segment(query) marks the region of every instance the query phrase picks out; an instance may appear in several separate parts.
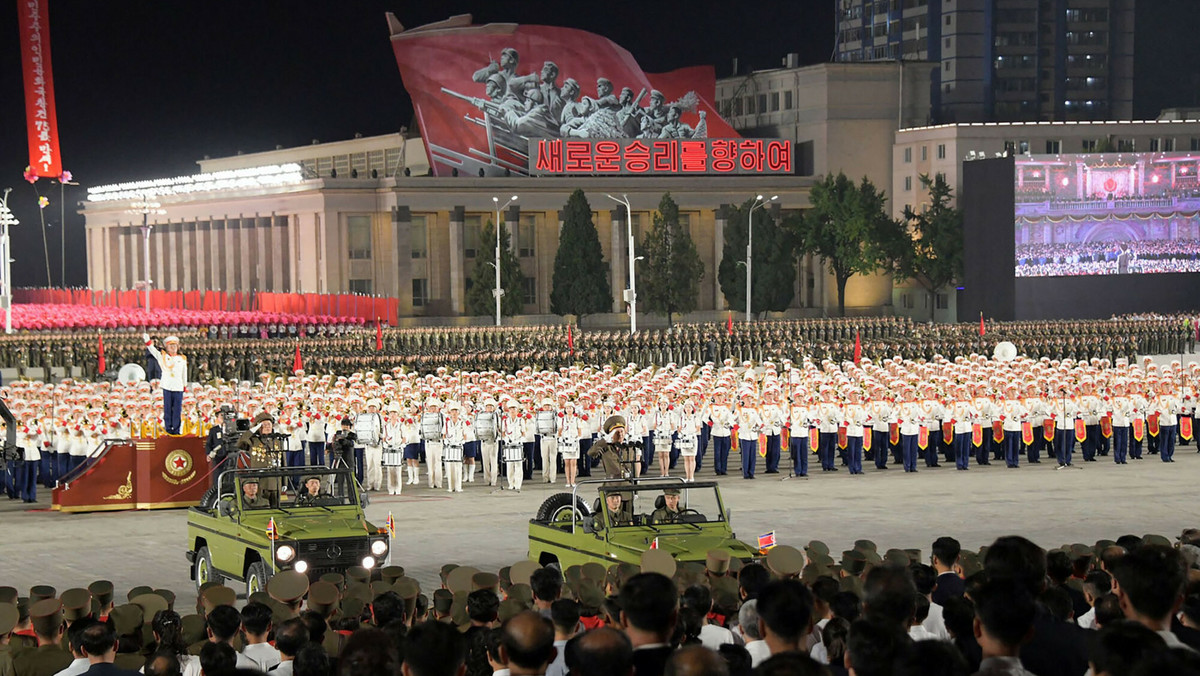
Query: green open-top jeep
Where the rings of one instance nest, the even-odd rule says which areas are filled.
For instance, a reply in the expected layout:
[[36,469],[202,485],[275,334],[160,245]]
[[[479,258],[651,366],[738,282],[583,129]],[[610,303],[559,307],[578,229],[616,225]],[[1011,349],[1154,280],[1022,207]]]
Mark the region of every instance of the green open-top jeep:
[[[388,533],[366,521],[358,487],[349,468],[293,467],[265,469],[237,469],[221,473],[215,488],[199,506],[188,509],[188,549],[186,553],[197,588],[210,580],[220,582],[227,578],[245,581],[247,595],[265,589],[266,581],[278,571],[290,569],[308,575],[312,581],[329,572],[344,572],[347,568],[360,565],[372,570],[386,559],[390,545]],[[274,539],[268,534],[274,521]]]
[[[557,564],[562,568],[589,562],[639,564],[643,553],[654,546],[671,554],[678,560],[703,563],[709,550],[723,550],[746,562],[758,556],[758,549],[736,539],[717,482],[684,483],[681,479],[647,479],[581,481],[571,493],[557,493],[544,501],[529,527],[529,558],[543,565]],[[677,511],[665,512],[668,492],[679,491]],[[597,488],[596,500],[589,506],[579,494]]]

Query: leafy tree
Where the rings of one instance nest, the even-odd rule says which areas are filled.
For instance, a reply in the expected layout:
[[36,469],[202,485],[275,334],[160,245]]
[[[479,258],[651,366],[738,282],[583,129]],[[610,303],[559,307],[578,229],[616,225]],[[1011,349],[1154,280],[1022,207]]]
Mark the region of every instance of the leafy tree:
[[[921,213],[916,213],[909,206],[905,208],[904,217],[911,227],[913,240],[911,250],[896,263],[895,274],[898,279],[911,279],[917,281],[929,294],[934,295],[963,275],[963,214],[960,210],[950,205],[952,190],[941,173],[932,179],[927,175],[920,175],[921,186],[930,193],[930,206]],[[936,303],[930,302],[930,320],[934,317]]]
[[[794,295],[794,284],[796,276],[793,233],[772,216],[769,208],[760,207],[753,212],[752,270],[752,294],[751,311],[755,316],[767,311],[784,311],[789,307]],[[745,256],[749,218],[754,200],[750,200],[739,206],[731,206],[724,234],[724,247],[722,261],[718,269],[718,280],[723,294],[732,311],[742,311],[745,307]]]
[[[495,272],[494,265],[496,249],[496,229],[490,218],[480,231],[480,246],[476,255],[471,287],[467,292],[467,309],[470,315],[495,315],[495,302],[493,294],[495,287]],[[506,226],[501,223],[500,236],[501,250],[500,254],[501,286],[503,293],[501,305],[501,315],[508,316],[519,315],[523,308],[523,281],[524,277],[517,259],[510,247],[510,236]]]
[[673,315],[691,313],[696,307],[700,281],[704,275],[704,267],[688,228],[680,224],[678,206],[667,192],[662,198],[651,230],[646,233],[640,247],[640,253],[646,260],[639,277],[639,296],[648,311],[667,316],[669,325],[673,325]]
[[827,175],[812,187],[810,195],[811,208],[792,222],[800,253],[816,254],[834,272],[837,288],[839,313],[845,317],[845,289],[847,281],[856,274],[871,274],[884,269],[890,270],[905,256],[911,241],[902,223],[886,214],[886,197],[866,177],[857,185],[840,172],[837,176]]
[[590,206],[582,190],[576,189],[571,195],[567,203],[557,252],[555,257],[551,296],[551,311],[559,315],[576,315],[581,323],[584,315],[608,312],[612,304],[612,297],[609,285],[607,264],[604,260],[598,233],[592,219]]

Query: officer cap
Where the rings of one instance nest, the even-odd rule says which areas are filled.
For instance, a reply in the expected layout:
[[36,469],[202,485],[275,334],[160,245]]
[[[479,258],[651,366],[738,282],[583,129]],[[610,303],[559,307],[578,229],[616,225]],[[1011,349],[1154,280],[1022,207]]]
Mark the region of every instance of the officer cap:
[[393,585],[393,590],[402,598],[406,600],[415,600],[420,594],[420,584],[415,579],[407,577],[402,577]]
[[581,565],[581,572],[584,579],[597,583],[604,583],[607,571],[603,565],[596,562],[589,562]]
[[864,553],[858,550],[849,550],[842,553],[841,569],[849,575],[858,576],[864,571],[866,564],[866,559]]
[[370,583],[369,587],[371,592],[372,599],[391,590],[391,585],[381,580],[377,580]]
[[15,605],[19,594],[18,590],[16,588],[9,586],[0,587],[0,603],[5,604],[11,604]]
[[603,605],[605,598],[602,588],[596,582],[585,579],[579,585],[577,594],[580,605],[587,608],[597,610]]
[[670,578],[674,576],[678,567],[673,556],[664,550],[660,549],[652,549],[644,552],[641,557],[641,568],[642,572],[651,573],[651,572],[660,574]]
[[433,596],[433,608],[439,614],[445,615],[449,613],[454,600],[453,593],[447,589],[439,589],[434,591]]
[[508,599],[500,602],[498,609],[498,620],[502,623],[527,609],[527,606],[513,599]]
[[496,590],[499,580],[498,576],[492,573],[484,572],[479,572],[472,576],[471,581],[471,587],[472,591],[484,589]]
[[340,593],[337,587],[329,582],[318,581],[313,583],[309,589],[307,600],[307,608],[328,617],[337,606],[340,599]]
[[969,577],[982,570],[981,557],[973,552],[963,550],[960,556],[959,564],[963,571],[964,577]]
[[162,610],[166,610],[168,606],[166,601],[162,596],[152,593],[139,595],[130,600],[130,603],[141,608],[143,613],[143,620],[145,624],[149,624],[153,619],[156,613]]
[[0,604],[0,636],[5,636],[11,632],[16,627],[20,620],[20,612],[14,604],[5,602]]
[[320,578],[320,580],[331,584],[340,590],[345,585],[345,576],[340,573],[333,572],[324,574]]
[[618,588],[623,587],[627,581],[641,572],[639,566],[629,563],[621,563],[616,565],[616,585]]
[[256,415],[252,422],[258,424],[265,422],[274,422],[274,419],[268,412],[264,411]]
[[732,610],[738,607],[738,583],[731,577],[720,577],[711,580],[713,602],[716,607],[728,610]]
[[534,561],[524,560],[513,565],[510,571],[510,578],[514,586],[520,584],[529,585],[532,574],[542,567]]
[[910,563],[910,559],[907,553],[902,550],[893,548],[887,550],[883,558],[888,565],[894,566],[907,567]]
[[921,563],[921,549],[905,549],[904,551],[909,559],[909,563]]
[[175,593],[166,589],[156,589],[152,592],[162,597],[168,603],[168,609],[172,609],[176,599]]
[[867,565],[872,567],[882,565],[883,560],[877,551],[866,551],[862,552]]
[[92,594],[85,589],[79,588],[73,588],[64,591],[61,597],[63,608],[63,617],[70,623],[90,615],[92,610]]
[[116,607],[110,612],[109,617],[113,623],[115,632],[118,636],[126,636],[135,634],[140,631],[143,624],[143,613],[142,608],[137,605],[131,603],[121,605]]
[[847,591],[853,593],[861,598],[863,594],[863,584],[862,579],[856,576],[848,576],[839,579],[839,586],[841,591]]
[[31,604],[29,612],[33,627],[36,633],[42,636],[54,636],[61,627],[63,621],[62,608],[62,602],[55,598],[46,598]]
[[144,585],[139,585],[130,589],[127,594],[127,601],[131,602],[133,598],[145,594],[152,593],[154,588]]
[[104,606],[112,602],[114,594],[113,582],[106,580],[98,580],[93,582],[88,586],[88,590],[96,601],[102,606]]
[[663,494],[673,496],[679,496],[681,493],[680,489],[671,487],[673,488],[666,488],[663,490]]
[[509,599],[513,599],[517,600],[526,606],[533,605],[533,590],[527,585],[512,585],[509,589],[508,595]]
[[[356,599],[364,603],[368,603],[373,599],[370,587],[367,583],[355,582],[348,585],[343,594],[343,599]],[[342,607],[345,608],[344,602]]]
[[461,566],[448,573],[446,580],[446,587],[453,592],[457,593],[461,591],[469,593],[471,590],[471,584],[473,576],[480,571],[472,567],[466,566]]
[[309,581],[307,576],[294,570],[286,570],[278,573],[270,579],[267,585],[267,590],[271,597],[284,603],[292,603],[304,596],[309,591]]
[[350,617],[357,618],[362,615],[366,606],[366,602],[363,599],[355,597],[344,597],[340,604],[341,614],[345,617]]
[[352,566],[347,569],[345,574],[348,582],[368,583],[371,578],[371,574],[370,570],[362,566]]
[[233,589],[222,585],[215,585],[205,589],[202,593],[202,602],[206,612],[218,606],[234,606],[236,602],[236,594]]
[[390,565],[389,566],[383,567],[380,572],[382,580],[386,582],[387,584],[392,585],[400,578],[404,576],[405,570],[402,566]]
[[877,550],[877,546],[872,540],[861,539],[855,541],[854,548],[864,552],[872,552]]
[[626,422],[623,416],[619,415],[612,415],[603,423],[603,432],[607,434],[611,433],[614,429],[626,427]]
[[185,644],[190,645],[204,640],[206,636],[206,626],[205,619],[202,615],[196,614],[189,614],[181,618],[181,635]]
[[440,570],[440,576],[443,586],[445,586],[449,575],[455,568],[459,567],[459,564],[452,563],[448,563],[443,565]]
[[714,550],[707,551],[705,568],[711,573],[717,575],[723,575],[729,571],[730,563],[732,558],[730,552],[723,550]]
[[1165,536],[1157,534],[1148,534],[1143,537],[1142,542],[1145,545],[1157,545],[1167,547],[1172,547],[1171,542]]
[[824,542],[816,540],[811,540],[805,548],[810,557],[815,553],[820,555],[829,556],[830,552],[829,548]]
[[46,585],[36,585],[30,588],[29,597],[31,606],[36,603],[43,600],[57,597],[57,592],[54,587]]
[[266,591],[260,591],[250,594],[247,598],[248,602],[260,603],[273,608],[276,602],[270,596]]
[[564,581],[568,584],[577,585],[583,578],[582,566],[578,564],[570,565],[563,571]]
[[766,566],[776,575],[782,577],[793,577],[799,575],[805,564],[804,554],[794,547],[787,545],[779,545],[769,550],[766,557]]

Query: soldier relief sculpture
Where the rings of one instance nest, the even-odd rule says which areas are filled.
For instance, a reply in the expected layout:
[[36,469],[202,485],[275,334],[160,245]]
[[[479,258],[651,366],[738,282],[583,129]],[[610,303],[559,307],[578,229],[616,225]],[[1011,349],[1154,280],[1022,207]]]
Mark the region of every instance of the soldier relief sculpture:
[[443,94],[471,102],[485,117],[472,121],[488,126],[490,131],[530,138],[574,137],[581,138],[703,139],[707,137],[706,111],[700,110],[698,123],[693,127],[682,121],[682,113],[697,111],[699,98],[691,91],[678,100],[668,103],[662,92],[643,88],[635,95],[633,89],[624,86],[618,93],[613,82],[604,76],[596,79],[594,96],[585,95],[581,84],[569,76],[559,86],[560,68],[554,61],[544,61],[540,72],[519,73],[520,56],[515,48],[507,47],[501,51],[498,62],[494,60],[473,74],[472,81],[483,85],[483,97],[471,96],[442,87]]

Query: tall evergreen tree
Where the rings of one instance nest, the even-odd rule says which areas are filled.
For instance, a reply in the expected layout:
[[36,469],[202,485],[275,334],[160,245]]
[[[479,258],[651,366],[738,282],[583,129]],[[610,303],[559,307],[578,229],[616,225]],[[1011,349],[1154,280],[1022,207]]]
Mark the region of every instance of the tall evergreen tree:
[[[495,302],[493,292],[495,288],[495,271],[494,266],[496,247],[496,229],[490,218],[480,231],[480,244],[475,260],[475,264],[472,274],[472,284],[466,295],[467,310],[470,315],[495,315]],[[513,316],[521,313],[523,306],[523,281],[524,277],[517,259],[510,247],[510,236],[506,226],[501,223],[500,236],[501,248],[500,259],[502,299],[500,312],[504,316]]]
[[902,223],[886,214],[886,197],[866,177],[857,185],[840,172],[837,176],[827,175],[812,187],[810,195],[811,207],[791,224],[800,252],[818,255],[834,273],[837,289],[839,313],[845,317],[845,287],[849,278],[857,274],[871,274],[885,269],[890,271],[906,254],[912,242]]
[[612,304],[612,297],[609,285],[607,264],[604,260],[598,233],[592,219],[591,208],[582,190],[576,188],[567,202],[554,263],[551,297],[551,311],[559,315],[576,315],[580,323],[585,315],[608,312]]
[[897,279],[914,279],[930,294],[930,320],[934,319],[936,308],[936,294],[957,279],[961,279],[963,272],[963,213],[951,205],[952,189],[940,173],[931,179],[928,175],[920,175],[921,186],[930,193],[930,207],[919,213],[913,211],[910,206],[905,208],[904,217],[911,226],[913,238],[911,252],[897,263],[895,273]]
[[704,275],[704,267],[688,228],[680,225],[678,206],[667,192],[662,198],[651,230],[645,234],[640,247],[645,264],[639,274],[639,299],[644,301],[646,311],[667,315],[669,325],[673,325],[673,315],[691,313],[696,307],[699,285]]
[[[752,314],[757,315],[767,311],[785,311],[793,300],[796,272],[792,232],[776,219],[768,208],[759,207],[753,214],[752,271]],[[739,206],[731,206],[724,234],[724,245],[722,261],[718,269],[718,280],[723,294],[732,311],[741,313],[746,307],[745,289],[746,271],[744,266],[749,218],[754,199]]]

